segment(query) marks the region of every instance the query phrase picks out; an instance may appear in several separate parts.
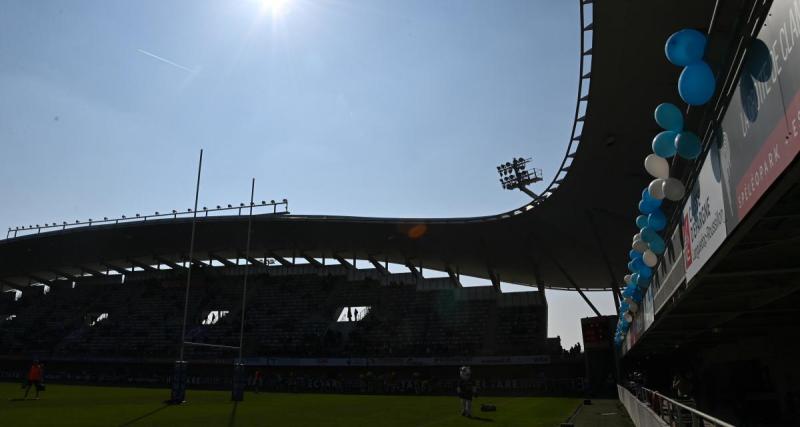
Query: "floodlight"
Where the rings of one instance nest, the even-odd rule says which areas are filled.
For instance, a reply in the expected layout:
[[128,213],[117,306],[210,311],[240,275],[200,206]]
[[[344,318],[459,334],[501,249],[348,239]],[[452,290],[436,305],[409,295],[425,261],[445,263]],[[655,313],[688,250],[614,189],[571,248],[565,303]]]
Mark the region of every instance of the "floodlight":
[[275,204],[276,203],[275,200],[270,200],[271,205],[272,204]]

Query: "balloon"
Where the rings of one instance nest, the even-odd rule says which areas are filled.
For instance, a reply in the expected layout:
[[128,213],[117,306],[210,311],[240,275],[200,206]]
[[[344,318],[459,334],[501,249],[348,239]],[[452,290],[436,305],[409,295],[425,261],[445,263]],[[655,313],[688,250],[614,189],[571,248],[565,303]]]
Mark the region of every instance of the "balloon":
[[647,226],[652,229],[656,231],[662,231],[666,226],[667,219],[661,211],[657,210],[649,215],[647,221]]
[[647,223],[648,219],[649,218],[645,215],[639,215],[636,219],[636,223],[637,227],[641,229],[642,228],[648,225]]
[[763,82],[769,80],[772,75],[773,68],[772,59],[768,46],[761,39],[753,39],[750,45],[747,49],[745,60],[745,70],[757,80]]
[[682,199],[685,193],[685,188],[682,182],[675,178],[669,178],[664,181],[663,186],[663,191],[666,198],[672,201],[678,201]]
[[637,268],[636,264],[634,264],[634,260],[632,260],[628,262],[627,267],[630,272],[634,273],[638,271]]
[[637,313],[639,308],[638,304],[635,302],[631,301],[631,303],[629,303],[629,310],[634,313]]
[[636,233],[633,237],[632,241],[641,240],[641,235],[638,233]]
[[665,130],[655,136],[652,141],[652,149],[655,154],[666,159],[671,157],[676,153],[675,143],[675,139],[678,134],[677,132],[669,130]]
[[626,322],[631,323],[633,321],[633,317],[630,313],[626,313],[625,312],[624,317],[626,321]]
[[662,103],[656,107],[654,114],[655,120],[658,125],[665,130],[679,132],[683,129],[683,116],[680,110],[674,105],[670,103]]
[[652,277],[653,273],[652,269],[646,265],[645,266],[644,261],[642,261],[642,265],[637,267],[639,267],[638,273],[640,278],[648,279]]
[[634,283],[626,287],[622,292],[623,296],[631,298],[636,288],[635,282],[638,278],[638,274],[634,273],[633,275],[632,273],[632,280]]
[[642,259],[638,258],[631,261],[631,264],[632,262],[634,268],[633,272],[639,272],[641,276],[641,270],[645,268],[647,268]]
[[700,141],[697,135],[692,132],[686,131],[678,134],[674,141],[674,145],[678,154],[685,159],[691,160],[697,158],[701,152],[702,149]]
[[668,60],[673,64],[677,66],[686,66],[702,60],[705,49],[707,40],[705,35],[697,30],[689,29],[685,29],[672,34],[668,39],[665,45],[665,54]]
[[650,241],[655,240],[658,236],[657,231],[652,228],[648,226],[649,227],[646,227],[641,230],[642,240],[649,243]]
[[648,173],[655,178],[660,178],[665,179],[669,177],[669,165],[665,158],[659,156],[655,154],[650,154],[645,158],[644,163],[645,168]]
[[650,250],[648,248],[643,254],[642,258],[645,265],[651,268],[655,266],[658,262],[658,258],[656,254]]
[[[663,189],[663,179],[659,178],[653,180],[648,187],[648,191],[651,198],[658,200],[662,200],[664,198]],[[639,222],[637,217],[637,225],[642,227]]]
[[631,282],[631,274],[628,274],[624,276],[623,281],[626,284],[630,284]]
[[660,255],[664,253],[666,248],[666,244],[663,239],[659,236],[657,236],[657,238],[653,240],[653,241],[649,243],[649,250],[658,255]]
[[643,252],[648,249],[648,243],[647,243],[640,239],[638,239],[633,242],[632,247],[632,248],[638,252]]
[[629,256],[631,260],[635,259],[642,258],[642,253],[632,249],[629,253]]
[[701,61],[692,64],[685,67],[679,78],[678,85],[678,91],[680,96],[687,104],[697,106],[702,105],[708,102],[714,94],[716,82],[712,69],[706,63]]
[[659,208],[659,205],[657,205],[651,202],[647,203],[649,202],[642,200],[641,202],[640,200],[638,207],[639,207],[639,211],[643,214],[649,214],[653,212]]
[[633,300],[629,297],[625,297],[624,300],[624,302],[630,305],[630,304],[632,301]]
[[[646,278],[640,277],[638,281],[637,280],[637,285],[640,289],[645,290],[650,286],[651,280],[652,277],[648,278]],[[642,298],[642,294],[639,294],[637,300],[636,296],[638,295],[634,295],[634,301],[639,302],[641,302]]]

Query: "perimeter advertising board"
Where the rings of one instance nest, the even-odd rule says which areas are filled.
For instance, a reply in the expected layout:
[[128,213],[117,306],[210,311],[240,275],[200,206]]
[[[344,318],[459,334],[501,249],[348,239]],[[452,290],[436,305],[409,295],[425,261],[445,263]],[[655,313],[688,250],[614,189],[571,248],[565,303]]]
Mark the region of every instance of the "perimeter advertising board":
[[777,0],[773,4],[769,15],[756,38],[748,47],[740,79],[722,123],[722,130],[717,137],[723,169],[722,185],[725,197],[726,227],[729,234],[748,213],[795,157],[800,149],[800,46],[796,46],[800,38],[800,0]]
[[687,282],[691,280],[725,240],[727,236],[725,218],[725,211],[721,185],[722,177],[719,150],[716,146],[712,146],[705,160],[695,183],[683,208],[682,225],[684,248],[684,256]]

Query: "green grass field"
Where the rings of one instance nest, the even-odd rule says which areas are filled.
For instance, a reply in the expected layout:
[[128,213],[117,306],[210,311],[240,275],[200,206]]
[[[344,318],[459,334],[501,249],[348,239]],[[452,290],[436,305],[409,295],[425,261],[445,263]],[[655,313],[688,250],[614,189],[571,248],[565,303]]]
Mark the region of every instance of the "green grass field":
[[[395,396],[247,393],[244,401],[237,404],[230,402],[230,392],[187,390],[187,404],[178,406],[167,406],[162,403],[169,395],[169,389],[157,389],[72,386],[50,384],[39,400],[21,400],[23,392],[18,384],[0,383],[0,425],[17,427],[30,426],[319,426],[345,426],[349,427],[372,426],[386,427],[403,426],[477,426],[489,423],[494,426],[557,426],[568,418],[580,403],[580,399],[562,398],[541,398],[481,397],[474,402],[473,420],[459,416],[459,403],[456,397]],[[497,406],[498,412],[480,412],[477,408],[482,403],[491,403]]]

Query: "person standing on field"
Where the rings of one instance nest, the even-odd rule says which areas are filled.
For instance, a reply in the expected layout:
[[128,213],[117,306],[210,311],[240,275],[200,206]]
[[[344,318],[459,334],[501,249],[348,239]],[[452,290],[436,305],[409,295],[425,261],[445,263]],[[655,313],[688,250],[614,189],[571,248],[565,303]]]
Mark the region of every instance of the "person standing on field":
[[30,390],[32,386],[35,387],[35,399],[39,399],[39,393],[44,389],[43,382],[43,367],[38,360],[33,362],[33,363],[29,370],[27,377],[27,381],[24,398],[27,399]]

